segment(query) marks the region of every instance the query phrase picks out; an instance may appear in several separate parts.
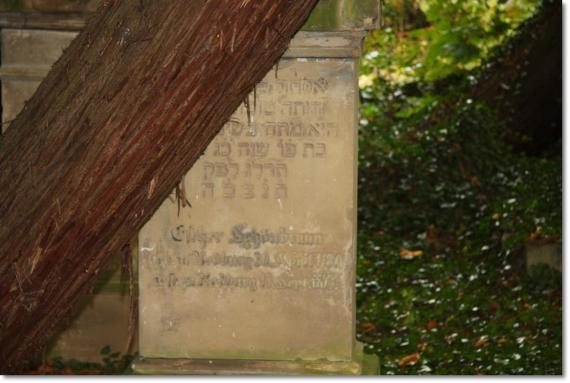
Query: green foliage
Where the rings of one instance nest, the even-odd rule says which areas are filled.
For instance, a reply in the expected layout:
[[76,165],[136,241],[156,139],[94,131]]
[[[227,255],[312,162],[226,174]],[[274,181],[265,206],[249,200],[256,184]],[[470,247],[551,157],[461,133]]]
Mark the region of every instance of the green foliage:
[[[409,260],[399,256],[401,239],[379,236],[361,236],[359,249],[358,318],[359,339],[367,344],[366,350],[379,355],[382,374],[437,374],[441,375],[486,374],[561,374],[561,327],[562,323],[560,291],[533,285],[543,283],[544,279],[531,279],[520,274],[516,267],[517,257],[500,255],[500,249],[496,246],[487,249],[485,258],[477,256],[480,249],[443,253],[426,251],[423,256]],[[418,352],[421,357],[415,364],[399,365],[403,358]]]
[[[366,44],[370,53],[379,52],[377,56],[367,56],[363,64],[363,73],[369,74],[379,69],[377,75],[384,80],[401,84],[413,81],[435,81],[454,75],[462,74],[480,67],[491,55],[495,48],[514,35],[518,26],[534,13],[542,0],[523,0],[511,1],[489,0],[401,0],[387,2],[386,11],[388,28],[375,34]],[[401,20],[400,12],[415,12],[415,16]]]
[[360,82],[362,103],[360,137],[358,300],[359,338],[367,344],[367,350],[379,355],[383,374],[561,374],[562,339],[561,284],[552,270],[536,269],[527,277],[522,250],[527,240],[557,241],[561,238],[562,174],[561,145],[539,158],[529,157],[513,151],[505,142],[509,129],[485,103],[472,98],[470,90],[478,82],[490,59],[537,8],[539,1],[426,0],[418,1],[396,1],[406,14],[404,23],[398,18],[397,7],[388,5],[388,29],[374,34],[367,41]]
[[492,50],[513,34],[515,28],[534,11],[538,1],[529,0],[502,2],[494,0],[447,1],[435,0],[423,0],[421,6],[429,21],[434,27],[425,30],[425,37],[428,41],[428,47],[425,58],[425,68],[423,74],[427,80],[435,80],[451,75],[458,71],[470,70],[479,67],[485,59],[489,57]]
[[38,368],[37,373],[44,375],[119,375],[132,374],[131,364],[138,354],[132,354],[124,355],[119,352],[113,352],[108,345],[99,350],[102,358],[101,363],[86,362],[75,359],[64,359],[60,357],[53,358],[50,362]]
[[519,158],[508,168],[506,174],[499,174],[505,181],[501,193],[495,201],[493,206],[495,225],[509,235],[504,246],[512,249],[529,237],[534,240],[543,239],[561,239],[562,219],[562,159],[559,155],[552,158]]

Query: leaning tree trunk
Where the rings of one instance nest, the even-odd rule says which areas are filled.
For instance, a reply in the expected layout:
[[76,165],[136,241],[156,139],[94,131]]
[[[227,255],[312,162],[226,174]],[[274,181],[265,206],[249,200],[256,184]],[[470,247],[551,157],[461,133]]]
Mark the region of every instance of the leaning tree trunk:
[[134,236],[204,151],[209,143],[257,82],[261,80],[285,51],[291,38],[308,16],[317,0],[105,0],[84,30],[65,52],[7,132],[0,145],[0,367],[3,372],[14,371],[48,340],[55,327],[82,292],[89,288],[109,259]]

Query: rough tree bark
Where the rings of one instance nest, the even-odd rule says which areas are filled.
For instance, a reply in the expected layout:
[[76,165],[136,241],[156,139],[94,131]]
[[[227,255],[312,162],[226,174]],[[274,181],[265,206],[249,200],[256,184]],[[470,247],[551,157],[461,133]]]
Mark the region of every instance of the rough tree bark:
[[64,53],[3,138],[0,149],[0,368],[4,373],[16,371],[44,344],[68,309],[92,283],[111,257],[136,234],[202,153],[223,124],[285,51],[291,38],[307,18],[317,0],[106,0],[79,36]]

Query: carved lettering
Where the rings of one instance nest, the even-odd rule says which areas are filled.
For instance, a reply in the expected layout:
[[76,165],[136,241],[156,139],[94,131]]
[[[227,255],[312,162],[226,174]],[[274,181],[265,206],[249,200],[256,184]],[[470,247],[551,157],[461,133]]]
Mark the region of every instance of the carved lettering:
[[231,155],[232,151],[232,147],[230,143],[228,142],[222,142],[218,143],[214,143],[215,150],[213,155],[216,156],[224,157],[228,157]]
[[295,157],[297,152],[297,148],[296,143],[279,141],[278,145],[281,150],[281,156],[285,158],[293,158]]
[[216,243],[221,243],[223,235],[223,232],[209,232],[204,229],[203,226],[195,227],[191,225],[187,227],[183,225],[178,225],[170,230],[170,234],[171,238],[174,242],[184,242],[187,244],[198,244],[202,248],[206,248],[209,244]]
[[243,185],[243,198],[246,199],[251,199],[255,198],[255,189],[254,185],[250,183],[247,183]]
[[272,289],[297,290],[335,290],[339,288],[339,275],[322,272],[313,274],[306,278],[287,276],[276,277],[269,273],[264,273],[260,276],[245,276],[226,273],[220,273],[214,274],[206,272],[199,272],[190,275],[180,276],[172,272],[165,281],[160,275],[154,278],[151,287],[165,288],[170,289],[204,288],[245,289],[254,292],[261,289],[265,290]]
[[214,187],[215,187],[214,183],[210,182],[205,182],[201,184],[202,186],[201,194],[202,198],[207,199],[213,199],[214,197]]
[[269,148],[269,144],[261,142],[240,142],[238,145],[238,155],[241,157],[255,157],[262,158],[268,156]]
[[243,223],[234,226],[231,230],[231,237],[229,240],[229,244],[235,244],[245,249],[257,249],[262,245],[270,244],[275,245],[289,245],[316,246],[324,243],[324,236],[322,233],[296,232],[281,228],[276,231],[272,231],[267,229],[258,230],[254,228],[249,229],[247,223]]
[[236,194],[236,188],[234,183],[233,183],[228,179],[227,178],[224,182],[223,187],[223,194],[224,198],[228,199],[232,199],[235,198]]

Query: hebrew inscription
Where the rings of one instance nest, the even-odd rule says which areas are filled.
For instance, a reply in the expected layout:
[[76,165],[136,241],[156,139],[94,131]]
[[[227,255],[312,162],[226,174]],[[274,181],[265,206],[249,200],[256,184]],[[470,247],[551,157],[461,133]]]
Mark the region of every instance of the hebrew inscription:
[[175,197],[168,199],[142,230],[139,237],[141,328],[141,355],[148,357],[186,357],[274,359],[316,359],[345,360],[351,356],[354,321],[354,268],[356,125],[356,63],[352,60],[291,60],[282,60],[277,71],[269,74],[235,113],[185,178],[185,192],[191,205],[179,210]]

